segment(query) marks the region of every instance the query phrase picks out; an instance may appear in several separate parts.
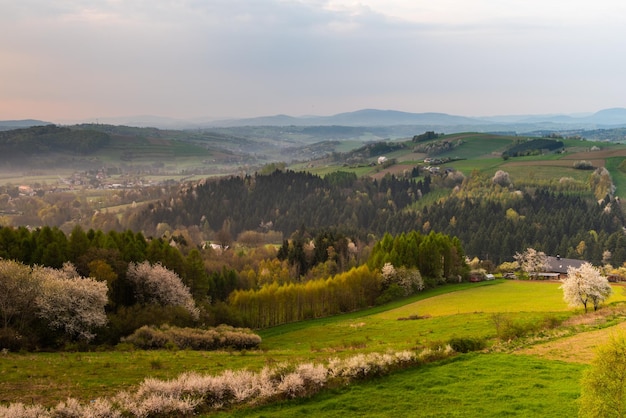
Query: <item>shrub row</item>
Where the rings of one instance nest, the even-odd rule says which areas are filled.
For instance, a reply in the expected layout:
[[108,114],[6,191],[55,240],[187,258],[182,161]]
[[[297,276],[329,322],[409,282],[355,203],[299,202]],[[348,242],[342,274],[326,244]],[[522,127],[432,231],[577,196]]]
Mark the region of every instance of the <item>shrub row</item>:
[[152,326],[144,326],[138,329],[131,335],[122,339],[123,343],[129,343],[140,349],[155,349],[172,348],[198,350],[214,350],[226,348],[243,349],[258,348],[261,342],[261,337],[246,328],[236,328],[225,325],[206,330],[195,328],[185,328],[166,326],[159,328]]
[[418,354],[408,351],[398,352],[361,354],[347,359],[331,359],[327,365],[308,363],[292,366],[283,364],[273,368],[267,367],[256,373],[245,370],[237,371],[226,371],[217,376],[203,375],[194,372],[186,373],[172,380],[161,380],[147,377],[135,392],[122,391],[110,399],[99,398],[84,406],[77,400],[71,398],[49,410],[37,405],[28,406],[20,403],[0,407],[0,416],[14,418],[38,417],[42,418],[55,417],[77,418],[88,417],[144,417],[191,416],[236,405],[255,404],[311,395],[330,385],[344,385],[354,381],[387,374],[395,370],[448,357],[454,353],[450,345],[433,349],[426,349]]

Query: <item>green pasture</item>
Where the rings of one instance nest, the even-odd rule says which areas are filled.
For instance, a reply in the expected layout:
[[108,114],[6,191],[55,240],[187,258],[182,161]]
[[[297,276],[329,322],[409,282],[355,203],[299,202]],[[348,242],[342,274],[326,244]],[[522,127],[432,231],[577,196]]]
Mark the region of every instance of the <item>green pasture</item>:
[[574,169],[572,166],[567,167],[555,165],[534,164],[530,163],[526,165],[504,164],[499,168],[509,173],[514,184],[516,178],[525,182],[533,182],[558,181],[564,177],[569,177],[586,183],[592,171]]
[[463,159],[451,162],[445,165],[451,167],[462,172],[467,176],[468,176],[475,170],[487,172],[493,172],[497,171],[504,162],[503,158],[487,158],[483,159]]
[[[536,322],[548,317],[563,319],[581,312],[581,309],[570,309],[564,304],[558,283],[496,280],[492,282],[470,283],[443,286],[394,303],[344,315],[289,324],[260,331],[263,341],[260,350],[239,352],[231,351],[207,352],[181,351],[111,351],[80,353],[5,353],[0,359],[0,402],[35,402],[51,406],[71,396],[85,401],[100,396],[111,395],[138,384],[146,377],[169,379],[191,370],[213,374],[229,369],[247,369],[258,370],[264,366],[280,363],[325,362],[332,357],[347,357],[362,352],[384,352],[388,350],[419,349],[447,342],[451,338],[495,338],[494,313],[502,313],[513,321]],[[480,373],[458,370],[468,386],[477,388],[477,396],[489,396],[483,385],[502,378],[497,370],[489,367],[490,360],[500,358],[492,354],[475,357],[461,357],[469,360],[408,371],[392,379],[413,376],[410,380],[427,378],[420,373],[434,376],[449,366],[454,370],[464,364],[480,364]],[[432,385],[430,391],[460,395],[454,387]],[[617,287],[609,303],[626,300],[621,287]],[[378,385],[393,385],[386,378],[379,381]],[[509,394],[511,401],[522,403],[522,399]],[[379,408],[391,408],[389,402],[382,402]],[[567,390],[575,395],[577,388],[575,384]],[[306,408],[319,408],[316,400]],[[546,367],[558,367],[546,361]],[[526,367],[519,365],[517,374]],[[440,400],[445,404],[450,398]],[[544,360],[532,360],[542,364]]]
[[328,390],[307,399],[300,399],[248,409],[240,409],[209,416],[218,417],[353,417],[519,417],[577,417],[578,410],[576,401],[580,393],[579,380],[585,365],[543,360],[527,356],[499,354],[466,354],[451,359],[348,386]]
[[605,159],[605,166],[610,173],[614,184],[616,187],[616,193],[621,199],[626,199],[626,173],[619,169],[620,164],[624,161],[625,157],[613,157]]
[[446,136],[444,139],[453,141],[460,138],[464,143],[456,148],[446,153],[439,154],[437,157],[442,157],[472,159],[491,158],[495,155],[492,153],[501,153],[514,142],[515,138],[508,136],[503,136],[479,134],[474,133],[472,134],[458,134]]

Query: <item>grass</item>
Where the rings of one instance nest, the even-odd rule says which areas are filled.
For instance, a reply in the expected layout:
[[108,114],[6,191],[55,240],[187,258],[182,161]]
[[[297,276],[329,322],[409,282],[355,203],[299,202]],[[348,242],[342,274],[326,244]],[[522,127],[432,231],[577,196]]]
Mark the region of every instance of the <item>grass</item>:
[[446,153],[442,153],[437,157],[443,157],[472,159],[491,158],[494,152],[502,152],[514,142],[515,138],[510,136],[503,136],[487,134],[473,133],[467,133],[463,134],[446,135],[445,139],[453,141],[457,139],[462,139],[463,144],[456,148]]
[[[284,325],[261,331],[263,342],[260,350],[244,352],[144,351],[115,351],[84,353],[8,353],[0,357],[0,402],[34,402],[51,407],[70,396],[86,402],[99,396],[109,396],[137,385],[146,377],[171,379],[186,371],[217,374],[227,369],[259,370],[264,366],[280,363],[325,362],[332,357],[347,357],[363,352],[417,349],[447,342],[452,337],[495,338],[496,332],[493,315],[498,312],[517,322],[536,323],[551,315],[561,320],[574,316],[582,310],[567,309],[557,283],[497,281],[443,286],[387,305],[344,315]],[[561,381],[561,372],[577,381],[581,364],[573,366],[530,356],[506,356],[499,353],[479,356],[461,356],[458,360],[408,371],[386,378],[321,394],[311,400],[272,406],[247,416],[275,416],[282,411],[289,416],[296,416],[302,408],[316,415],[329,416],[340,414],[371,416],[407,416],[405,408],[417,405],[424,408],[424,416],[436,416],[438,409],[446,416],[484,416],[480,410],[488,404],[467,405],[477,397],[490,399],[495,391],[503,396],[499,413],[524,415],[541,407],[552,410],[555,403],[574,400],[578,389],[577,382]],[[523,374],[537,365],[555,377],[553,382]],[[413,402],[394,400],[404,386],[412,388],[409,397]],[[626,297],[617,289],[609,303],[621,303]],[[456,374],[457,378],[440,380],[447,374]],[[526,392],[536,387],[530,401]],[[416,315],[422,319],[401,320]],[[362,398],[351,398],[362,392]]]
[[467,354],[448,360],[350,386],[327,391],[311,398],[212,415],[218,417],[343,417],[347,416],[378,417],[416,416],[423,417],[526,417],[530,416],[553,417],[571,417],[577,415],[576,401],[580,393],[579,378],[584,366],[576,364],[542,360],[528,356],[520,356],[500,354]]
[[621,199],[626,199],[626,173],[619,169],[620,164],[624,161],[625,157],[613,157],[611,158],[607,158],[605,162],[605,166],[611,174],[613,182],[616,187],[616,193]]

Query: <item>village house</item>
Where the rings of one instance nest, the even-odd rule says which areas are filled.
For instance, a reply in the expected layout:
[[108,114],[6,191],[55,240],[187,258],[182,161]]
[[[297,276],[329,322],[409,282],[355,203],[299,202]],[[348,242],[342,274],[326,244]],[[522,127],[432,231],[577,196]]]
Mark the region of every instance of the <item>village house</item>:
[[578,268],[586,261],[582,260],[563,258],[558,255],[556,256],[548,256],[545,265],[545,271],[536,273],[537,279],[552,280],[560,280],[567,277],[567,272],[569,267]]

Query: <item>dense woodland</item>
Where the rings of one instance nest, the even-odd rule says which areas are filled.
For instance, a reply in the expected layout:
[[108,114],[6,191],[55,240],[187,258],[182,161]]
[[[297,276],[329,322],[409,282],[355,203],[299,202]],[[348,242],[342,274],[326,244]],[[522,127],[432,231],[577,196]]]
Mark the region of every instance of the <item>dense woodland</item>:
[[[227,224],[233,236],[248,230],[259,231],[269,227],[289,237],[302,228],[313,230],[335,228],[350,236],[366,241],[370,238],[416,230],[426,233],[434,231],[458,237],[469,256],[489,260],[496,264],[511,260],[516,252],[531,246],[545,252],[600,263],[605,250],[610,251],[612,265],[621,265],[626,259],[626,239],[623,235],[624,217],[619,204],[610,198],[608,187],[602,186],[599,193],[606,198],[596,201],[577,188],[555,191],[553,187],[529,187],[519,190],[503,187],[488,179],[477,180],[480,174],[460,185],[461,192],[419,209],[420,200],[434,187],[430,176],[413,180],[388,176],[380,180],[358,179],[353,174],[337,172],[323,178],[312,174],[288,171],[276,171],[271,174],[231,178],[207,182],[184,190],[175,198],[161,202],[131,216],[132,221],[124,226],[134,230],[149,230],[151,225],[166,224],[173,228],[194,225],[198,228],[219,231]],[[438,177],[433,180],[442,185],[445,180]]]
[[93,152],[107,144],[110,140],[109,134],[86,129],[72,129],[64,127],[59,127],[55,125],[48,125],[0,132],[0,150],[3,154],[16,155],[31,155],[34,153],[56,151],[61,150],[79,154],[85,154]]

